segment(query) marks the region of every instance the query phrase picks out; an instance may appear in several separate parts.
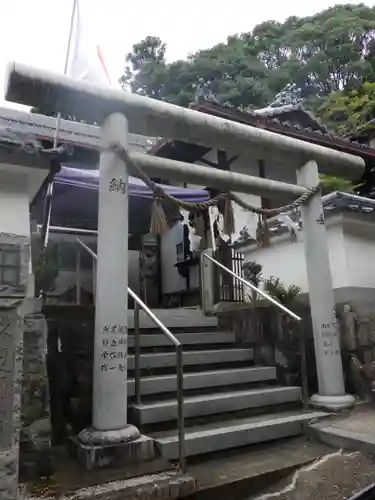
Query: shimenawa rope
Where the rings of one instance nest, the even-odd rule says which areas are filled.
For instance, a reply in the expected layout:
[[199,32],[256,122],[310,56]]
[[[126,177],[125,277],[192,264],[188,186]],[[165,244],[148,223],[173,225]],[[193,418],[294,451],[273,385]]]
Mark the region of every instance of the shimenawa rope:
[[245,209],[259,216],[258,228],[257,232],[262,233],[264,238],[267,239],[267,224],[264,216],[274,216],[294,210],[310,200],[320,189],[320,184],[308,190],[294,201],[281,207],[270,209],[258,207],[247,203],[233,193],[229,192],[223,192],[204,202],[198,202],[196,203],[183,201],[166,192],[157,184],[150,179],[150,178],[132,158],[123,146],[118,143],[113,143],[108,148],[131,167],[135,173],[149,188],[153,193],[155,197],[152,210],[151,223],[150,231],[160,235],[168,229],[167,220],[163,208],[159,202],[163,200],[171,201],[179,207],[191,211],[203,211],[213,206],[217,206],[220,201],[224,201],[224,225],[226,234],[232,234],[234,230],[234,220],[231,202],[233,202]]

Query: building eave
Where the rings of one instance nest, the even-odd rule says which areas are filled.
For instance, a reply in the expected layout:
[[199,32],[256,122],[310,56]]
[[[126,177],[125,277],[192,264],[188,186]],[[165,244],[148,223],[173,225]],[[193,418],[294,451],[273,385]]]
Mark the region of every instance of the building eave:
[[[348,138],[338,137],[322,130],[303,129],[288,122],[281,122],[277,118],[264,116],[253,112],[246,112],[220,105],[206,102],[191,106],[192,109],[240,123],[255,127],[262,128],[272,132],[301,140],[307,142],[319,145],[332,149],[359,156],[366,160],[375,160],[375,149],[355,141]],[[193,159],[183,157],[182,147],[186,148],[186,144],[179,141],[167,140],[160,140],[148,153],[156,156],[160,156],[183,161],[199,161],[210,149],[198,148],[195,155],[190,155]]]

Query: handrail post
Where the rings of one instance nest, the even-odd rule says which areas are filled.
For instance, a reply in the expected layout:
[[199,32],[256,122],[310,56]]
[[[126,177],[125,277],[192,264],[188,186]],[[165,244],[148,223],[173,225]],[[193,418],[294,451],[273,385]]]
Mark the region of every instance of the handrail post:
[[178,423],[179,445],[179,461],[181,470],[184,471],[186,466],[185,461],[186,452],[185,447],[185,439],[184,416],[184,397],[183,374],[183,352],[182,345],[180,344],[176,346],[177,370],[177,391],[178,413]]
[[79,305],[81,304],[81,251],[79,246],[77,246],[76,251],[76,304]]
[[96,285],[96,279],[97,267],[95,259],[93,259],[92,273],[92,279],[93,297],[93,301],[95,305],[96,290],[97,286]]
[[308,383],[307,363],[306,354],[306,342],[304,329],[302,320],[298,325],[299,344],[300,356],[300,360],[301,380],[302,392],[303,408],[307,410],[309,402]]
[[[212,314],[214,308],[215,302],[214,275],[214,268],[213,263],[208,260],[204,258],[204,253],[201,253],[200,258],[200,272],[201,288],[201,303],[204,314]],[[207,248],[205,252],[209,252],[212,256],[213,250]]]
[[140,369],[140,309],[138,303],[134,302],[134,352],[135,352],[134,356],[135,388],[135,394],[137,406],[141,404]]

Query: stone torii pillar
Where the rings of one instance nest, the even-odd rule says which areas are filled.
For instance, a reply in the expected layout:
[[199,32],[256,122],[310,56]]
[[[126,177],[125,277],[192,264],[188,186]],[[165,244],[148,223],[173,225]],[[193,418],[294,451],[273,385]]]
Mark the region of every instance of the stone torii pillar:
[[88,470],[104,466],[120,466],[133,461],[148,460],[154,457],[154,446],[152,440],[141,435],[137,428],[127,423],[127,396],[128,284],[128,173],[126,163],[109,150],[109,144],[118,143],[127,149],[128,143],[128,125],[126,117],[119,113],[113,113],[106,118],[101,128],[101,146],[100,165],[97,255],[97,274],[94,347],[93,380],[93,418],[92,427],[83,430],[75,440],[78,450],[78,456]]
[[[317,193],[306,203],[301,206],[306,267],[308,282],[316,361],[319,392],[311,397],[311,404],[333,410],[350,407],[355,402],[354,397],[345,393],[342,361],[340,349],[340,340],[338,326],[336,320],[336,313],[325,226],[323,206],[320,193]],[[297,179],[299,184],[308,188],[312,188],[318,185],[319,181],[318,167],[316,161],[309,161],[297,170]]]
[[118,140],[122,145],[127,146],[127,120],[122,114],[112,114],[102,124],[102,143],[103,149],[100,159],[100,165],[97,255],[97,280],[95,321],[93,387],[93,429],[81,431],[80,438],[91,442],[104,441],[108,431],[112,440],[117,432],[125,440],[139,438],[139,431],[127,423],[127,351],[128,251],[128,176],[126,164],[106,149],[110,141]]

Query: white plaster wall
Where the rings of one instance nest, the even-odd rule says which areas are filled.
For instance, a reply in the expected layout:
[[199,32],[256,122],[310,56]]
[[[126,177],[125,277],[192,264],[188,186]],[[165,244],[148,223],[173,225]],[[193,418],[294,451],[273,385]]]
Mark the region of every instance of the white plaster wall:
[[[265,177],[269,179],[292,183],[296,183],[296,174],[294,170],[280,163],[264,161]],[[258,220],[258,216],[234,204],[235,226],[236,235],[234,238],[235,241],[239,236],[239,231],[247,224],[250,233],[255,239]],[[241,155],[231,166],[231,171],[254,176],[259,176],[259,171],[258,162],[252,158]],[[256,195],[240,193],[235,193],[247,203],[254,206],[261,207],[261,197]],[[272,197],[271,202],[273,207],[281,206],[292,200],[286,197]]]
[[28,177],[25,175],[12,175],[7,172],[0,172],[0,232],[10,233],[25,236],[30,236],[29,213]]
[[[266,279],[272,276],[279,278],[284,285],[297,285],[301,288],[301,292],[308,292],[308,287],[304,249],[304,245],[303,230],[298,235],[298,239],[296,243],[292,243],[288,235],[272,238],[270,246],[265,248],[247,247],[242,250],[245,256],[245,261],[253,260],[263,266],[263,277]],[[327,220],[327,238],[332,278],[333,284],[333,288],[340,288],[350,286],[347,270],[347,256],[342,225],[337,220],[329,222]]]
[[[233,208],[235,225],[235,235],[232,240],[236,240],[240,236],[239,231],[247,224],[250,235],[255,238],[258,221],[258,217],[254,214],[236,204],[233,204]],[[257,162],[244,156],[240,156],[237,160],[235,160],[231,166],[231,171],[254,176],[258,176],[258,166]],[[256,195],[242,193],[236,192],[235,194],[246,203],[257,207],[261,206],[261,197]]]
[[[265,177],[271,179],[291,183],[296,183],[296,172],[292,167],[288,167],[285,163],[270,161],[264,161]],[[239,232],[246,224],[251,235],[255,238],[258,221],[258,217],[254,214],[242,208],[234,203],[235,233],[234,240],[239,237]],[[259,176],[259,168],[258,161],[250,156],[242,155],[234,161],[231,166],[231,171],[254,176]],[[249,204],[255,206],[261,206],[261,196],[241,193],[234,193]],[[272,198],[272,206],[281,206],[292,200],[285,197]],[[216,150],[211,150],[204,158],[216,163],[217,161],[217,154]],[[228,157],[235,156],[235,153],[228,153]],[[190,184],[189,187],[197,187]]]
[[[29,205],[35,195],[47,173],[45,170],[0,163],[0,233],[8,233],[23,236],[30,238],[30,222]],[[26,293],[29,298],[34,296],[34,279],[32,273],[32,265],[30,257],[29,266],[29,274],[27,283]]]
[[0,163],[0,232],[6,232],[26,236],[30,236],[29,213],[29,205],[42,183],[47,174],[47,170]]
[[375,259],[373,258],[375,246],[375,224],[367,225],[363,225],[359,232],[359,224],[355,227],[344,227],[346,260],[347,264],[347,271],[348,281],[351,287],[375,288]]

